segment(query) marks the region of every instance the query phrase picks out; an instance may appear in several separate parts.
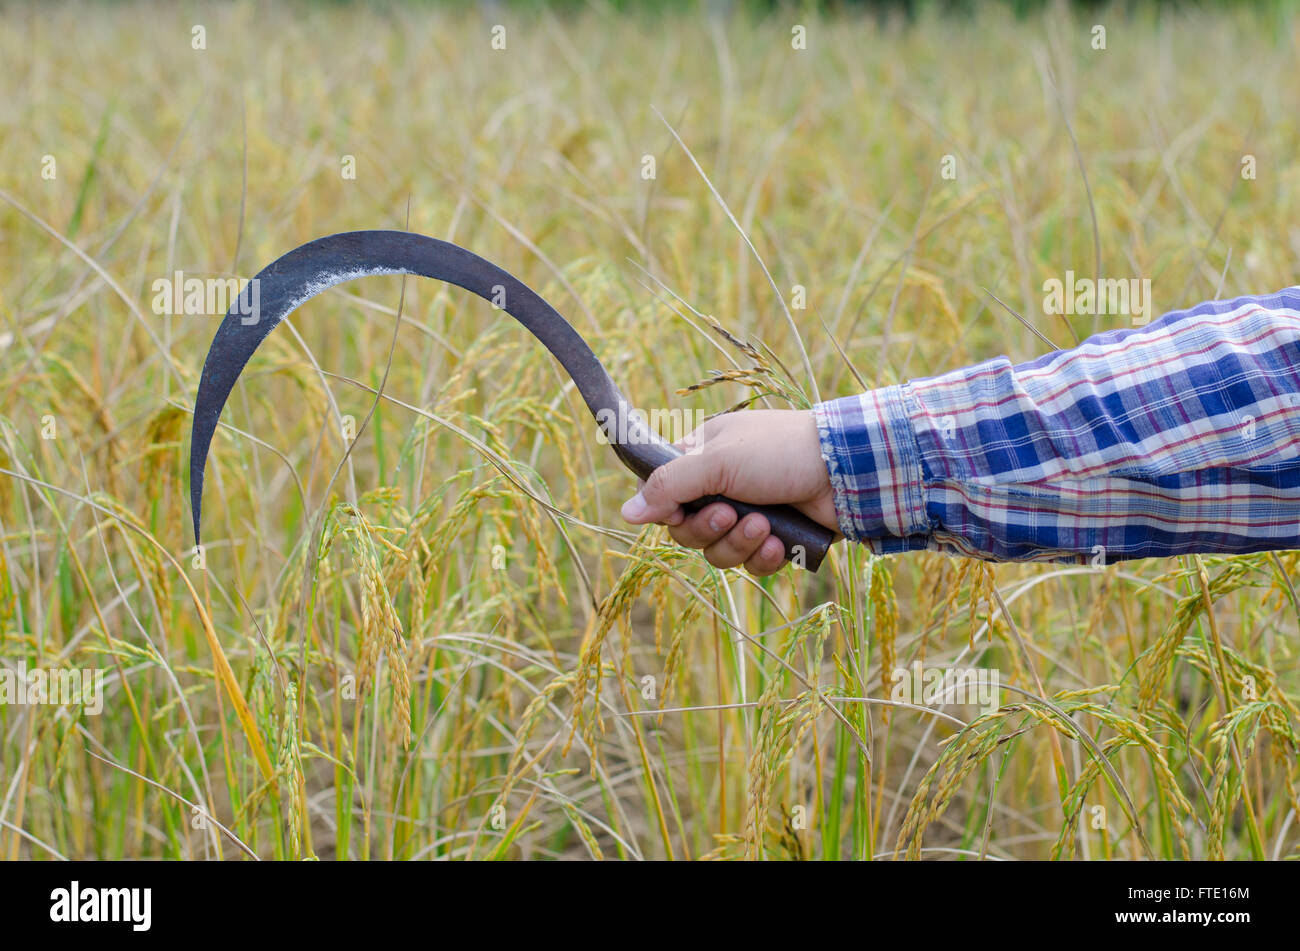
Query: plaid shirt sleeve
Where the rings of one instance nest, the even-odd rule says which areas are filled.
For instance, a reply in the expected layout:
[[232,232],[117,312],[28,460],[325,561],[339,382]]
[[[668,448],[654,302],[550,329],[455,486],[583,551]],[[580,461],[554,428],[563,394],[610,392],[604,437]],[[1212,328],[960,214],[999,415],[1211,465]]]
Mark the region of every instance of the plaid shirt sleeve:
[[1107,563],[1136,558],[1300,548],[1300,286],[1269,295],[1210,302],[1167,314],[1147,326],[1101,333],[1075,347],[1014,366],[1004,356],[962,370],[817,404],[815,411],[841,532],[883,554],[925,549],[989,559]]

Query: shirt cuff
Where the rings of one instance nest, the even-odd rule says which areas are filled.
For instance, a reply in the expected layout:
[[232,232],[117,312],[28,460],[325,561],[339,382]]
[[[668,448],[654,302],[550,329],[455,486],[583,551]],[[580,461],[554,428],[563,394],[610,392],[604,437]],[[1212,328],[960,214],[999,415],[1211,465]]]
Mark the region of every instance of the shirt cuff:
[[[918,444],[907,411],[903,387],[895,385],[814,405],[822,455],[828,469],[839,529],[849,540],[870,544],[874,540],[909,539],[906,548],[917,547],[918,536],[926,536],[933,530],[926,515],[923,472]],[[870,546],[877,551],[890,550],[898,545]]]

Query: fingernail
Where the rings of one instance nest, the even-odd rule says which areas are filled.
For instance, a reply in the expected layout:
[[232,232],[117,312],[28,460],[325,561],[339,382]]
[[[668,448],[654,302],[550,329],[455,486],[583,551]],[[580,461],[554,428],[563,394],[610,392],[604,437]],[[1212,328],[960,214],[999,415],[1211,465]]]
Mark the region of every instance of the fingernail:
[[747,522],[744,529],[745,538],[752,539],[758,538],[762,531],[762,525],[759,520],[754,519]]
[[715,532],[720,532],[726,529],[730,522],[730,514],[724,509],[720,509],[713,514],[709,520],[710,528]]
[[634,522],[643,517],[646,512],[648,507],[642,494],[639,492],[622,505],[621,514],[626,521]]

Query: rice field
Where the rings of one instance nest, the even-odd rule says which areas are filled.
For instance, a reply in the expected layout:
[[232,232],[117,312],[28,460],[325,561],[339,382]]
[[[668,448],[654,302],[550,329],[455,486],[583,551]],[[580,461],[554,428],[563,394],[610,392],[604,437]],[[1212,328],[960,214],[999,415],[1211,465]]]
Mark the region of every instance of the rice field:
[[[4,4],[0,21],[0,675],[1,858],[344,859],[1294,859],[1300,856],[1300,559],[1295,552],[1107,564],[990,564],[925,553],[884,559],[840,543],[819,573],[718,571],[655,528],[631,531],[617,512],[634,488],[557,363],[514,321],[458,288],[412,278],[367,277],[313,299],[266,340],[234,391],[208,461],[204,549],[193,548],[187,482],[190,415],[203,359],[224,306],[209,296],[308,239],[354,228],[407,228],[461,244],[513,271],[565,314],[639,406],[686,430],[716,412],[793,407],[1005,355],[1025,360],[1130,319],[1044,313],[1043,283],[1073,272],[1149,280],[1155,315],[1207,299],[1292,286],[1300,247],[1300,110],[1294,78],[1300,22],[1287,4],[1219,11],[1047,7],[1017,20],[1002,6],[917,18],[679,5],[657,12],[586,5]],[[924,691],[933,671],[995,678],[998,694],[947,704]],[[42,670],[48,687],[100,684],[60,703],[12,692]]]

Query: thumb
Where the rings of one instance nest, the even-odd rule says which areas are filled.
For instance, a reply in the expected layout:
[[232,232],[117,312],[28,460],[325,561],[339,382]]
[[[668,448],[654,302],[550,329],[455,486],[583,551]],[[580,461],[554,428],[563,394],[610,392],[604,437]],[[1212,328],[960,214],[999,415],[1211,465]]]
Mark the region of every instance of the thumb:
[[717,463],[700,453],[689,452],[652,471],[639,492],[622,507],[621,513],[625,520],[634,524],[669,521],[682,504],[718,492],[721,479],[721,470]]

